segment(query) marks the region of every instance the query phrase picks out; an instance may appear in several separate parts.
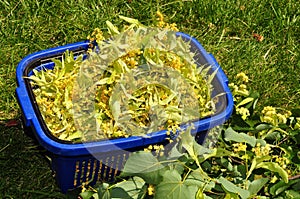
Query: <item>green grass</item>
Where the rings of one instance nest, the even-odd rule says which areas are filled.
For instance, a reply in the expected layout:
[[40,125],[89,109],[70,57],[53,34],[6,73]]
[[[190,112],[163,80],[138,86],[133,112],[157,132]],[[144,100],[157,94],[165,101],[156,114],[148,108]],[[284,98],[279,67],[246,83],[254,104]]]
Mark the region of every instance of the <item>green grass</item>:
[[[37,51],[82,40],[96,27],[105,28],[105,21],[109,20],[116,24],[121,23],[117,16],[121,14],[130,17],[136,18],[145,24],[149,24],[155,17],[156,10],[160,9],[169,21],[177,23],[181,31],[191,34],[201,42],[205,49],[213,54],[231,79],[239,72],[243,71],[247,73],[251,80],[250,86],[261,94],[260,106],[270,105],[284,107],[294,107],[300,105],[300,63],[299,54],[300,32],[300,2],[296,0],[250,1],[218,1],[212,2],[208,0],[182,1],[165,1],[109,0],[101,1],[67,0],[43,1],[5,0],[0,2],[0,52],[1,56],[0,69],[0,156],[2,172],[0,174],[0,192],[6,198],[62,198],[54,181],[48,164],[37,145],[19,129],[14,127],[9,128],[4,126],[6,120],[20,118],[20,111],[13,93],[16,87],[15,76],[15,69],[19,61],[27,55]],[[253,32],[264,36],[264,40],[260,43],[252,36]]]

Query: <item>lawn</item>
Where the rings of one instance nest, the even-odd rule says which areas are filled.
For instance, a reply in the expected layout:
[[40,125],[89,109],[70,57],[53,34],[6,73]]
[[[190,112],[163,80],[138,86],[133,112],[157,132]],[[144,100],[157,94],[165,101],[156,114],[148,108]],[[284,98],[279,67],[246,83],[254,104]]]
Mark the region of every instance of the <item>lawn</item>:
[[300,106],[300,61],[299,57],[300,29],[300,2],[296,0],[226,1],[193,0],[175,1],[99,0],[77,0],[46,1],[2,0],[0,4],[0,52],[1,56],[0,69],[0,163],[2,170],[0,177],[0,192],[3,198],[65,198],[56,185],[43,151],[31,138],[23,133],[19,124],[7,123],[12,120],[18,121],[20,117],[20,111],[16,101],[15,94],[16,83],[15,78],[15,69],[19,61],[27,55],[40,50],[83,40],[97,27],[105,27],[105,21],[109,20],[117,25],[121,23],[118,14],[138,19],[143,23],[147,25],[156,18],[155,14],[158,9],[166,15],[166,21],[177,23],[179,29],[197,38],[208,52],[213,54],[228,76],[230,81],[237,73],[244,71],[251,80],[249,86],[261,94],[259,108],[268,105],[288,108]]

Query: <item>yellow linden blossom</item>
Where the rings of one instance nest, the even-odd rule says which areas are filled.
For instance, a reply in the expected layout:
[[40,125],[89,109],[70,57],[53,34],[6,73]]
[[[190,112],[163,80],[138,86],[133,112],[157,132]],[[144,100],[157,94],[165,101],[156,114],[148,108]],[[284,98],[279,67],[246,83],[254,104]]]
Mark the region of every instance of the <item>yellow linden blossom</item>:
[[175,31],[179,31],[178,27],[177,29],[177,24],[175,23],[171,23],[173,24],[166,23],[166,24],[165,28],[168,29]]
[[274,175],[270,181],[270,183],[275,183],[278,179],[276,175]]
[[161,156],[165,155],[164,154],[164,145],[150,145],[146,148],[144,148],[144,151],[147,152],[152,152],[154,151],[156,155]]
[[241,80],[246,83],[250,80],[249,79],[247,75],[243,72],[239,73],[236,75],[236,78]]
[[239,85],[239,86],[233,83],[230,83],[229,86],[234,97],[234,99],[235,101],[239,99],[241,95],[242,96],[247,96],[249,95],[249,91],[247,90],[247,86],[244,84]]
[[271,106],[266,106],[262,111],[261,121],[267,123],[269,123],[275,126],[277,126],[279,124],[286,124],[287,120],[287,118],[291,116],[291,112],[287,111],[283,114],[279,113],[277,113],[275,108]]
[[261,144],[259,143],[257,143],[256,147],[252,148],[252,152],[254,152],[257,157],[261,157],[266,156],[271,152],[271,148],[269,144],[266,144],[266,146],[261,146]]
[[297,122],[294,127],[295,130],[300,129],[300,117],[297,117],[296,120]]
[[275,162],[276,162],[284,169],[286,169],[288,164],[290,163],[290,160],[289,159],[285,157],[281,157],[277,155],[273,156],[275,158]]
[[234,143],[233,145],[234,149],[233,147],[234,152],[241,152],[239,151],[245,152],[247,148],[247,145],[244,143]]
[[154,190],[154,185],[151,184],[149,185],[147,191],[148,189],[148,195],[150,196],[154,195],[155,189]]
[[157,26],[161,28],[164,28],[175,31],[179,31],[178,27],[177,29],[177,24],[173,23],[171,24],[167,23],[164,21],[164,17],[162,13],[159,11],[157,11],[156,14],[158,18],[157,19],[158,21]]
[[250,117],[250,113],[248,109],[243,107],[239,107],[241,108],[236,108],[236,110],[237,114],[238,114],[242,115],[242,119],[245,120],[246,120],[249,115]]
[[241,84],[239,87],[238,92],[238,94],[244,96],[248,96],[249,95],[249,91],[247,90],[247,86],[245,84]]
[[92,42],[95,41],[99,44],[101,44],[105,39],[103,35],[103,33],[99,28],[95,28],[91,35],[86,38]]
[[289,111],[287,110],[284,115],[287,119],[288,118],[292,116],[292,115],[291,111]]
[[164,21],[164,17],[162,13],[159,11],[157,11],[156,14],[158,16],[157,20],[160,21]]
[[238,86],[233,83],[229,83],[229,87],[231,88],[232,92],[236,92],[238,90]]
[[279,113],[277,115],[278,123],[280,123],[284,124],[288,121],[287,120],[286,116]]
[[276,115],[276,109],[274,107],[270,106],[268,106],[264,107],[264,109],[262,110],[262,114],[267,116],[271,116],[271,117],[275,115]]

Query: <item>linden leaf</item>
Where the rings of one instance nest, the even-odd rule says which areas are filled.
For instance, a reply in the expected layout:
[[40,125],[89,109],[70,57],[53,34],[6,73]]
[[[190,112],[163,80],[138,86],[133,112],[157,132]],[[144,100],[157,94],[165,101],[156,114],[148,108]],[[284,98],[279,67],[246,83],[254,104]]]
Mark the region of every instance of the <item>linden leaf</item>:
[[262,168],[267,169],[274,172],[277,172],[281,177],[285,183],[288,183],[288,174],[278,163],[270,162],[262,162],[258,164],[257,163],[256,168]]
[[201,162],[203,162],[208,159],[213,157],[218,158],[216,157],[221,157],[234,155],[234,153],[223,148],[219,147],[220,148],[215,148],[210,150],[211,152],[207,154],[203,154],[203,158],[201,158]]
[[263,163],[265,161],[269,161],[271,158],[271,156],[264,156],[262,157],[257,157],[253,158],[251,166],[247,173],[247,177],[246,178],[248,179],[252,173],[254,169],[256,169],[258,164]]
[[77,131],[68,136],[68,139],[71,140],[78,139],[82,138],[83,135],[81,131]]
[[297,183],[300,184],[300,179],[296,179],[298,180],[290,181],[287,183],[286,183],[282,181],[280,181],[274,185],[270,188],[270,194],[274,195],[272,196],[278,195],[283,192],[285,191],[292,186],[296,184],[297,187]]
[[231,128],[226,129],[225,132],[225,140],[227,141],[244,142],[249,144],[253,147],[255,147],[256,143],[256,138],[254,136],[250,136],[244,133],[239,133],[235,131],[230,127]]
[[94,191],[86,191],[84,192],[83,192],[79,194],[82,199],[91,199],[95,193]]
[[112,101],[111,99],[110,104],[110,109],[111,107],[112,114],[115,119],[119,118],[121,112],[120,103],[118,100]]
[[182,179],[178,171],[174,170],[169,170],[164,173],[163,177],[163,181],[157,185],[155,194],[155,198],[160,199],[160,198],[171,199],[194,198],[195,198],[195,195],[199,188],[195,185],[187,185]]
[[98,194],[98,198],[101,199],[111,199],[111,195],[109,187],[109,184],[105,183],[104,183],[98,188],[97,192]]
[[253,101],[254,99],[255,98],[249,97],[245,99],[240,102],[236,107],[242,106],[248,103]]
[[154,184],[158,184],[161,180],[161,173],[164,169],[165,168],[158,160],[155,156],[153,156],[151,152],[138,151],[140,152],[133,153],[126,162],[122,175],[123,176],[137,176],[143,178],[147,183]]
[[127,17],[120,15],[119,14],[119,18],[131,24],[140,25],[141,25],[139,21],[136,19]]
[[231,182],[226,179],[222,177],[221,176],[218,180],[218,184],[219,182],[225,190],[232,193],[240,195],[242,199],[246,199],[250,196],[250,192],[247,190],[245,190],[237,186]]
[[106,23],[108,30],[109,34],[112,35],[120,34],[120,32],[119,32],[117,27],[113,25],[110,21],[106,21]]
[[134,177],[116,184],[112,190],[111,189],[111,194],[112,198],[127,198],[138,199],[140,194],[144,191],[143,188],[144,184],[145,186],[145,182],[142,178],[135,176]]
[[256,180],[255,180],[250,183],[248,187],[248,191],[249,190],[251,195],[253,195],[253,196],[257,194],[269,180],[270,179],[265,178],[261,178]]

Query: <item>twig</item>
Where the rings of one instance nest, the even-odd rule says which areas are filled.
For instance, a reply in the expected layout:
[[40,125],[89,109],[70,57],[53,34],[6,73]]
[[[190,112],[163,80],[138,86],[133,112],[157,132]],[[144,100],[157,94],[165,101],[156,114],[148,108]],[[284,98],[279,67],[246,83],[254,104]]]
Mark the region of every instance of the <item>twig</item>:
[[300,174],[287,178],[290,180],[294,180],[300,178]]
[[234,162],[240,164],[245,164],[241,161],[239,161],[232,158],[234,157],[229,156],[230,159]]
[[289,136],[286,137],[277,144],[277,146],[278,146],[284,142],[289,139]]

